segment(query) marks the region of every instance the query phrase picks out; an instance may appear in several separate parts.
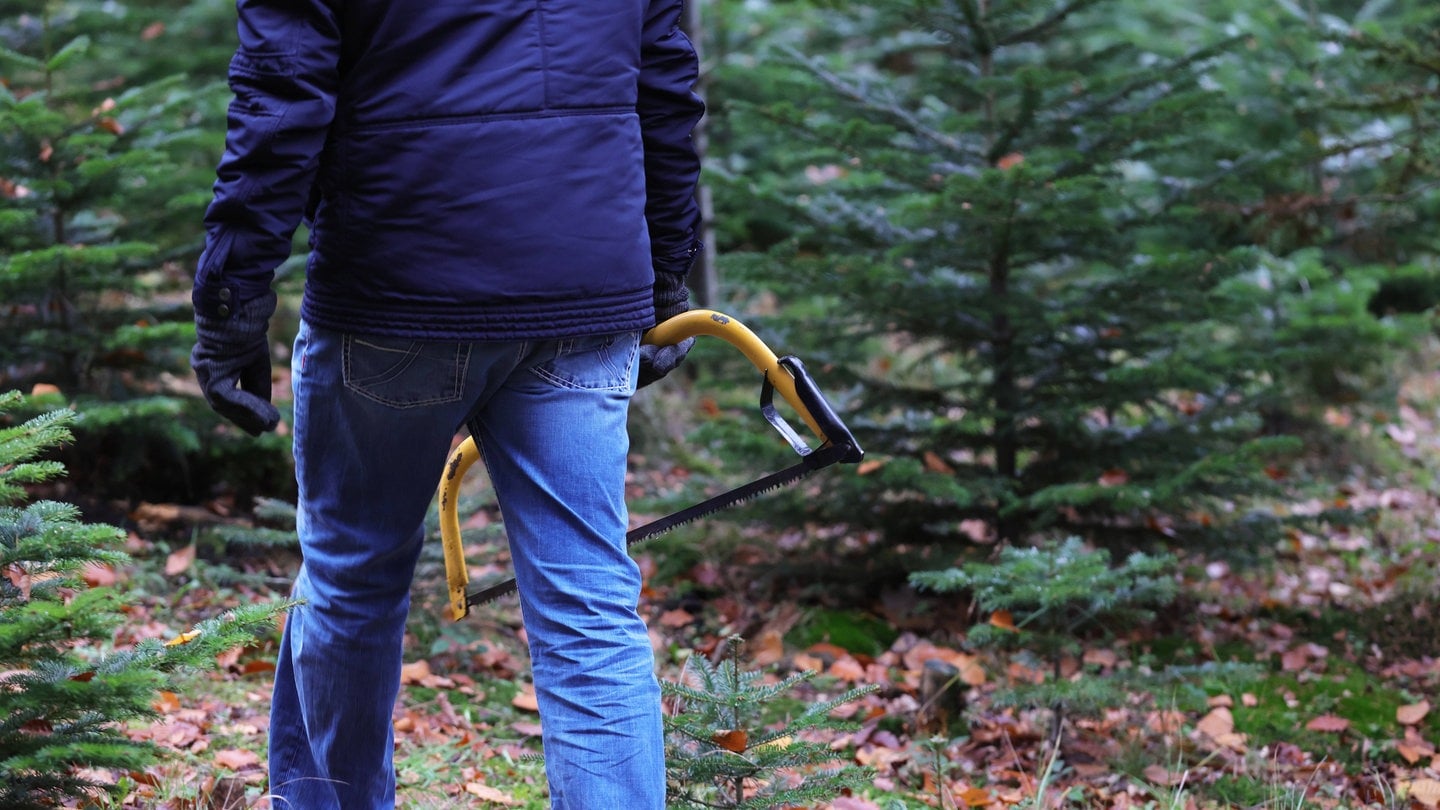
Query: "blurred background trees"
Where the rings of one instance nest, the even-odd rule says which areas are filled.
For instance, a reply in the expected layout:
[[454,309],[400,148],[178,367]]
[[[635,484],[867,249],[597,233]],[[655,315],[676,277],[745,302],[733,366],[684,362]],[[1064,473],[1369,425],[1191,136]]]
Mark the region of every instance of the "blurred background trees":
[[221,489],[285,488],[284,440],[234,443],[203,405],[189,381],[188,354],[193,337],[188,289],[194,260],[201,246],[200,223],[223,138],[224,112],[229,96],[222,79],[233,45],[233,9],[217,3],[149,2],[44,2],[0,4],[0,199],[0,325],[7,337],[0,345],[0,388],[42,393],[38,407],[70,404],[85,417],[74,426],[79,442],[69,451],[73,487],[91,497],[195,501]]
[[[819,497],[773,501],[784,517],[842,524],[939,565],[970,544],[1076,535],[1104,545],[1262,549],[1279,525],[1255,500],[1322,466],[1300,448],[1323,446],[1327,406],[1385,400],[1405,355],[1423,344],[1437,292],[1435,214],[1440,10],[1417,0],[1225,0],[1196,10],[1124,0],[828,0],[731,3],[700,2],[696,37],[705,56],[707,183],[713,195],[719,306],[743,317],[778,348],[805,357],[872,454],[858,475],[831,476]],[[209,414],[190,381],[188,285],[230,95],[222,80],[233,42],[233,8],[217,0],[0,2],[0,306],[0,388],[32,393],[31,412],[66,404],[80,412],[70,466],[76,498],[199,502],[218,497],[243,512],[256,496],[290,496],[286,437],[243,438]],[[719,416],[669,421],[693,461],[748,472],[785,449],[722,416],[748,409],[752,375],[722,349],[702,346],[690,371]],[[273,338],[283,362],[303,256],[282,267],[283,310]],[[637,446],[647,447],[656,425],[637,419]]]
[[[768,564],[742,587],[820,606],[796,631],[840,640],[843,610],[869,611],[881,595],[918,584],[951,601],[999,613],[1064,614],[1062,602],[1107,577],[1082,565],[1069,580],[1046,579],[1055,542],[1123,578],[1127,560],[1146,560],[1146,582],[1170,583],[1168,566],[1230,553],[1264,558],[1293,521],[1352,520],[1335,482],[1406,472],[1335,430],[1358,418],[1384,432],[1410,369],[1435,361],[1433,318],[1440,282],[1440,7],[1431,0],[1216,0],[1202,6],[1121,0],[691,0],[709,110],[703,135],[715,278],[706,303],[739,316],[779,352],[800,355],[869,452],[866,461],[727,516],[770,520],[731,534],[716,519],[676,544],[656,543],[661,574],[713,557],[727,536],[763,537],[804,572]],[[0,395],[12,390],[0,427],[26,431],[69,409],[74,442],[42,450],[64,480],[27,480],[11,511],[10,547],[45,517],[63,537],[118,539],[80,519],[128,524],[145,501],[192,505],[231,525],[203,532],[207,556],[227,556],[294,493],[286,431],[251,440],[210,413],[191,378],[189,288],[230,98],[224,79],[235,35],[229,0],[0,0]],[[645,494],[671,497],[655,513],[788,463],[789,449],[755,419],[756,372],[731,350],[702,341],[682,373],[638,396],[632,425]],[[304,230],[279,278],[282,306],[273,326],[277,404],[287,406],[286,362],[304,264]],[[135,687],[85,723],[126,718],[157,676],[140,670]],[[11,645],[18,672],[35,660],[49,649],[20,639]],[[8,611],[46,610],[12,582]],[[181,525],[166,539],[193,552],[199,528]],[[894,629],[868,616],[847,626],[863,637]],[[1279,498],[1316,500],[1320,509],[1273,509]],[[66,684],[76,663],[61,661],[44,670]],[[948,630],[983,646],[985,635],[958,625]],[[7,566],[50,564],[13,553]]]
[[710,164],[734,300],[780,302],[769,325],[854,392],[845,406],[872,458],[867,474],[849,478],[809,505],[811,515],[880,530],[890,543],[922,547],[1073,534],[1111,545],[1192,543],[1211,551],[1257,548],[1279,528],[1275,516],[1252,508],[1298,460],[1295,451],[1321,431],[1325,407],[1391,393],[1395,359],[1425,333],[1434,299],[1435,234],[1414,224],[1435,205],[1435,9],[1422,3],[1223,3],[1196,9],[1101,1],[901,0],[894,2],[748,5],[715,23]]

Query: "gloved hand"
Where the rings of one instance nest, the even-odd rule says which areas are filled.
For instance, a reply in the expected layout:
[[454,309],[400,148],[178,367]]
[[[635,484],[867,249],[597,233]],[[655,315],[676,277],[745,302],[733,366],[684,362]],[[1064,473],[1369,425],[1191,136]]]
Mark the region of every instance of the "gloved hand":
[[695,343],[695,337],[689,337],[677,344],[666,346],[644,345],[640,346],[640,370],[638,387],[642,388],[662,378],[679,366]]
[[[671,346],[641,345],[639,358],[640,366],[638,387],[642,388],[662,378],[679,366],[695,343],[695,338],[691,337]],[[657,270],[655,286],[655,308],[657,324],[689,310],[689,291],[685,284],[685,275]]]
[[237,307],[229,318],[218,318],[195,312],[197,340],[191,354],[191,363],[206,400],[212,409],[254,437],[277,427],[281,415],[271,401],[271,357],[267,336],[268,322],[276,307],[276,294],[272,292]]

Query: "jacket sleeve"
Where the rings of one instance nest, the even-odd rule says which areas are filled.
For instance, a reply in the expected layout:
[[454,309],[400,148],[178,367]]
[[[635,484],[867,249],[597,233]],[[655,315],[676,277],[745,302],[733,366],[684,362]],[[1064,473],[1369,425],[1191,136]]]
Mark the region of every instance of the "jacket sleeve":
[[206,244],[198,264],[192,298],[198,313],[223,318],[240,305],[268,292],[277,266],[289,256],[293,234],[302,217],[334,111],[339,76],[340,40],[338,16],[327,0],[237,0],[239,46],[229,66],[229,81],[234,97],[228,109],[225,150],[218,166],[213,199],[205,213]]
[[701,165],[690,135],[704,113],[704,103],[694,91],[699,69],[696,51],[680,27],[682,0],[651,0],[645,19],[637,105],[644,148],[647,199],[646,213],[655,271],[686,275],[699,248],[700,214],[695,198]]

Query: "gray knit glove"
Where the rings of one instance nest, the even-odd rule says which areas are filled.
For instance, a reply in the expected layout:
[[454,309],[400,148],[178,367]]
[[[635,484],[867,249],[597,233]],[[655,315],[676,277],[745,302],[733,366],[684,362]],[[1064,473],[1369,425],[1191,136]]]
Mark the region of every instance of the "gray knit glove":
[[[642,388],[662,378],[677,368],[683,361],[695,342],[695,338],[691,337],[673,345],[666,346],[644,345],[640,347],[640,366],[638,387]],[[689,310],[689,291],[685,284],[685,275],[657,270],[655,286],[655,311],[657,324],[683,313]]]
[[206,400],[212,409],[254,437],[277,427],[280,417],[278,410],[271,402],[271,358],[267,334],[268,322],[276,307],[276,294],[272,292],[236,307],[229,317],[212,317],[197,311],[195,317],[197,340],[191,354],[191,363]]

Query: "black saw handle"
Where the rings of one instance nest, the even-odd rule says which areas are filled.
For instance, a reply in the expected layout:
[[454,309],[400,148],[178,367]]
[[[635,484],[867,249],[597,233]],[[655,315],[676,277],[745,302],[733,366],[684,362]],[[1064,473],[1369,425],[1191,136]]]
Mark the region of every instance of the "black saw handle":
[[764,376],[760,405],[766,419],[780,432],[800,455],[806,455],[812,450],[779,415],[772,405],[772,394],[777,391],[798,414],[821,443],[850,448],[839,461],[853,464],[863,459],[863,451],[851,432],[836,414],[798,358],[791,356],[779,357],[744,324],[732,317],[713,310],[691,310],[666,320],[645,333],[641,343],[663,346],[676,344],[688,338],[703,335],[721,338],[739,349]]

